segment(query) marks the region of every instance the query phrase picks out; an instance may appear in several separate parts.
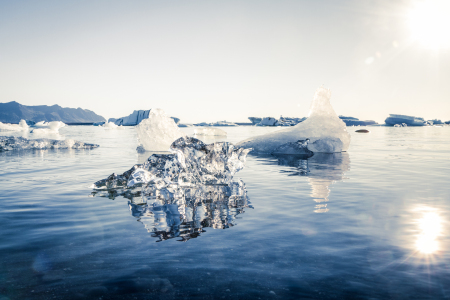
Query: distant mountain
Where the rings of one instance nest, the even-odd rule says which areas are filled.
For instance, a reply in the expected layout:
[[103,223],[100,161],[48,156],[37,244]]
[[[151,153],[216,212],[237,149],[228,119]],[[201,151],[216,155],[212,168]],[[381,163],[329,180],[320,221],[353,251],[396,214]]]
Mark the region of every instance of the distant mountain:
[[45,105],[33,106],[27,106],[14,101],[6,103],[0,103],[0,122],[7,123],[18,123],[22,119],[28,120],[36,122],[43,121],[49,122],[52,121],[61,121],[65,123],[86,123],[107,121],[102,116],[98,115],[92,111],[86,109],[76,108],[64,108],[58,105],[49,106]]

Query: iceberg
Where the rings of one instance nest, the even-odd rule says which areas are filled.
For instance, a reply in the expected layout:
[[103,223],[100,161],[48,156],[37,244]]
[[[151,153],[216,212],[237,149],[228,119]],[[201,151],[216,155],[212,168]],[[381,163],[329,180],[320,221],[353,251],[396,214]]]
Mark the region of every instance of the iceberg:
[[[347,132],[345,123],[338,117],[330,103],[331,91],[322,87],[316,91],[311,107],[308,118],[304,121],[292,127],[267,134],[255,137],[240,142],[235,146],[246,148],[253,148],[255,153],[274,153],[276,150],[293,143],[302,143],[308,139],[307,149],[315,153],[331,153],[347,151],[350,144],[350,134]],[[298,147],[300,154],[304,154],[304,147]]]
[[[128,116],[116,119],[117,118],[111,118],[107,121],[113,123],[119,126],[119,125],[126,126],[134,126],[139,124],[145,119],[149,118],[151,114],[151,109],[149,110],[137,110],[133,111],[133,113]],[[174,121],[177,125],[178,124],[180,120],[179,118],[171,117]]]
[[77,141],[71,139],[63,140],[39,139],[27,139],[22,137],[4,136],[0,136],[0,152],[6,151],[19,150],[35,150],[58,149],[91,149],[99,147],[98,145],[94,144],[89,144]]
[[394,114],[390,114],[390,115],[385,121],[386,125],[392,126],[397,125],[403,125],[400,127],[404,127],[403,124],[406,124],[406,126],[425,126],[427,125],[426,121],[422,118],[418,117],[403,115]]
[[19,124],[14,124],[4,123],[0,122],[0,131],[25,131],[29,129],[29,127],[25,120],[21,119],[23,120],[20,120]]
[[226,132],[223,130],[218,128],[214,128],[210,127],[212,128],[198,128],[194,129],[194,135],[211,136],[227,136],[227,132]]
[[121,125],[119,126],[112,122],[107,122],[101,125],[98,125],[106,129],[115,129],[123,127]]
[[181,137],[185,135],[184,134],[175,123],[173,119],[168,116],[162,109],[152,109],[147,118],[141,121],[139,125],[136,126],[136,130],[138,134],[139,143],[138,150],[141,151],[168,151],[172,142]]
[[256,125],[261,126],[275,126],[276,122],[277,124],[277,119],[270,117],[264,117],[261,121],[261,122]]
[[67,125],[66,124],[60,121],[54,121],[50,122],[40,121],[42,122],[38,122],[32,127],[36,127],[31,130],[30,133],[41,134],[58,133],[60,128],[64,127]]

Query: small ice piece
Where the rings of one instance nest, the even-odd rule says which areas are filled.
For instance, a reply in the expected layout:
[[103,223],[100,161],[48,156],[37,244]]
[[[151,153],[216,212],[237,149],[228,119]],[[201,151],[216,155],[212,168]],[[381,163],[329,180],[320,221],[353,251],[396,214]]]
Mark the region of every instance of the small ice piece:
[[0,152],[6,151],[19,150],[30,150],[61,149],[91,149],[99,147],[98,145],[84,143],[70,139],[66,140],[37,139],[32,139],[32,140],[20,137],[12,137],[0,136]]
[[290,143],[295,143],[300,140],[306,140],[307,137],[310,140],[307,147],[310,151],[328,153],[347,151],[350,143],[350,136],[346,129],[345,124],[336,114],[330,103],[331,91],[322,87],[316,91],[311,107],[308,118],[304,121],[292,127],[242,141],[237,144],[238,147],[253,148],[255,153],[272,153],[280,147],[284,145],[287,147]]
[[0,122],[0,131],[24,131],[29,129],[29,127],[26,122],[26,121],[22,119],[19,123],[20,124],[14,124],[4,123]]
[[224,130],[217,128],[207,127],[203,127],[205,128],[196,128],[194,131],[194,135],[211,136],[227,136],[227,132],[224,131]]
[[148,151],[167,151],[174,140],[184,136],[183,132],[179,129],[174,120],[167,115],[162,109],[151,109],[148,118],[142,120],[136,127],[140,144],[139,148]]

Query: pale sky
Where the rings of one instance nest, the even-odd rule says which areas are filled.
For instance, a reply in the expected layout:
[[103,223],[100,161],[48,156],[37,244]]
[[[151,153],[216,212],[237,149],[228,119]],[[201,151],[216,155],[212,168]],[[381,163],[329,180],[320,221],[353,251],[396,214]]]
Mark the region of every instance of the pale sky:
[[[411,25],[412,12],[421,2],[414,0],[384,0],[244,1],[188,1],[151,1],[14,1],[0,0],[0,102],[16,101],[26,105],[53,105],[89,109],[107,118],[125,116],[138,109],[160,108],[187,123],[223,120],[246,123],[248,117],[303,117],[307,115],[316,88],[322,85],[332,90],[331,103],[338,114],[383,122],[390,113],[413,115],[430,119],[450,120],[450,26],[438,20],[450,19],[448,6],[439,9],[437,13]],[[427,9],[418,8],[420,14]],[[427,26],[432,21],[435,27]]]

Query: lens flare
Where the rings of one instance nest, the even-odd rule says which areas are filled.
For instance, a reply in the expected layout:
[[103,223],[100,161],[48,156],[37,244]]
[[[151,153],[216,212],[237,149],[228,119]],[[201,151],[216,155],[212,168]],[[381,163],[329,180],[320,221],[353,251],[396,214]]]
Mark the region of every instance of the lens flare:
[[416,241],[416,249],[420,252],[426,254],[430,254],[434,253],[439,250],[438,238],[442,233],[442,221],[440,216],[434,211],[424,211],[422,218],[418,220],[419,233],[418,237]]

